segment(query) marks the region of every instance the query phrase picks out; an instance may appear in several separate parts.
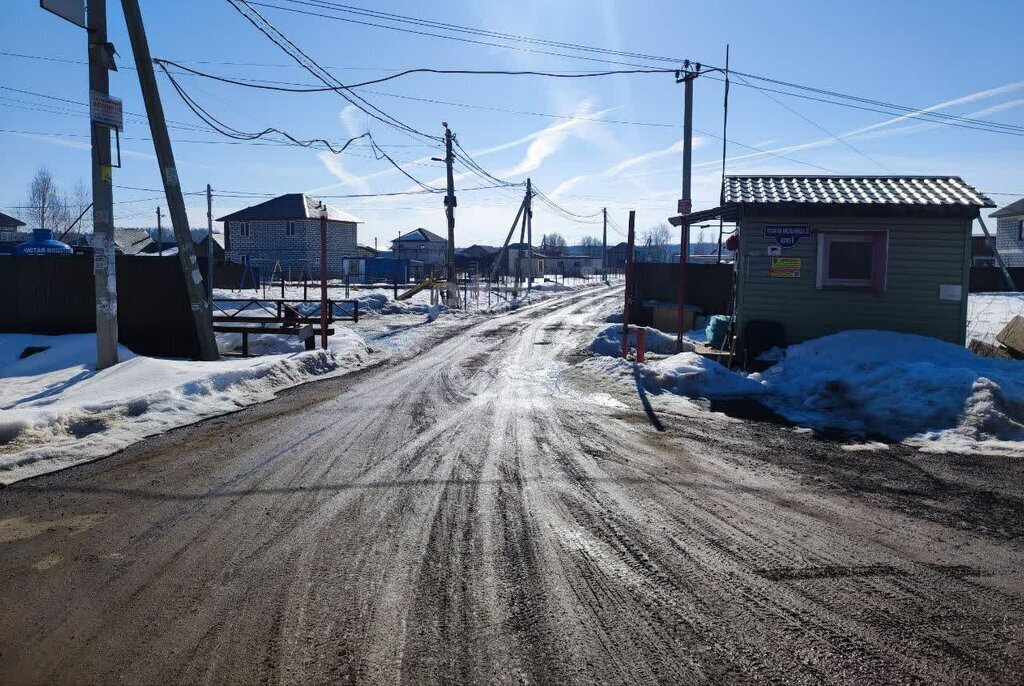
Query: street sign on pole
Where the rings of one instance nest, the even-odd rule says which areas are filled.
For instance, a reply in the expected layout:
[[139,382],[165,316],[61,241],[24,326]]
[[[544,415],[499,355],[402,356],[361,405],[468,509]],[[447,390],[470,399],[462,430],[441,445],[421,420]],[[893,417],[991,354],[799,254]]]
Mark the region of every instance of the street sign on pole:
[[85,0],[40,0],[40,7],[62,18],[83,28],[87,28],[85,6]]

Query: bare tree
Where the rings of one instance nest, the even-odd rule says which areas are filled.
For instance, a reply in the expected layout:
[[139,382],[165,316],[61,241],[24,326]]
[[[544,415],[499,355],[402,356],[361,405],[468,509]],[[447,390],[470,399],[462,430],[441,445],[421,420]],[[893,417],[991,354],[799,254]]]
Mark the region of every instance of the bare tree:
[[44,228],[56,231],[63,231],[71,221],[68,198],[61,190],[48,169],[42,166],[36,173],[29,186],[29,193],[23,218],[34,228]]
[[92,213],[88,211],[92,203],[92,196],[91,189],[85,184],[83,180],[79,179],[69,196],[68,200],[71,222],[78,220],[70,231],[79,234],[92,233]]
[[553,250],[560,250],[566,247],[567,243],[564,237],[557,233],[543,234],[541,245],[542,249]]
[[658,262],[666,262],[670,261],[671,251],[670,244],[672,240],[673,233],[669,225],[665,223],[661,223],[647,229],[640,237],[640,242],[645,245],[649,246],[650,255],[649,259]]
[[600,238],[593,236],[583,236],[579,241],[579,245],[585,247],[598,247],[602,245],[602,242]]

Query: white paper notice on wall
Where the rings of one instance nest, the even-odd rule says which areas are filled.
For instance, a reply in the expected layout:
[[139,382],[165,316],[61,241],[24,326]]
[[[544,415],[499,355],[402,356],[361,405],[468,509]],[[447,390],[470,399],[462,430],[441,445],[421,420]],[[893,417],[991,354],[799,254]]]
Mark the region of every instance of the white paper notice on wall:
[[939,299],[942,301],[962,301],[962,286],[958,284],[940,284],[939,289]]

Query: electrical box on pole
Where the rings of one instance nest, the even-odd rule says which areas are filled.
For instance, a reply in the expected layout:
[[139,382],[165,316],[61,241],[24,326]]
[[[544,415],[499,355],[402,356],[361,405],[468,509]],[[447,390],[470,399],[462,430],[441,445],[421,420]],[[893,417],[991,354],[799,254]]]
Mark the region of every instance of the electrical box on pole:
[[153,68],[153,64],[137,0],[121,0],[150,127],[177,246],[179,259],[183,274],[198,341],[200,360],[217,360],[219,355],[214,333],[210,305],[203,290],[202,275],[198,265],[180,183]]

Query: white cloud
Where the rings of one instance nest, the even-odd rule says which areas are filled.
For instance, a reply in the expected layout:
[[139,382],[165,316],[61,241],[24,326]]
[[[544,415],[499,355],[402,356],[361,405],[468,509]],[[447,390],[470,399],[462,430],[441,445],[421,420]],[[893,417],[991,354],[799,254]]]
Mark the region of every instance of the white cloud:
[[350,104],[340,111],[339,116],[350,138],[356,137],[360,135],[364,132],[364,127],[360,125],[359,116],[360,110],[354,104]]
[[[650,161],[674,155],[681,155],[683,151],[684,141],[680,140],[666,148],[645,153],[640,154],[617,163],[604,172],[604,176],[614,176],[628,169],[645,164]],[[706,143],[706,139],[696,136],[693,140],[693,148],[696,149]]]
[[369,185],[364,178],[355,175],[345,169],[340,155],[335,155],[327,151],[324,151],[318,154],[318,157],[328,171],[341,181],[333,187],[350,187],[355,189],[360,193],[370,193]]

